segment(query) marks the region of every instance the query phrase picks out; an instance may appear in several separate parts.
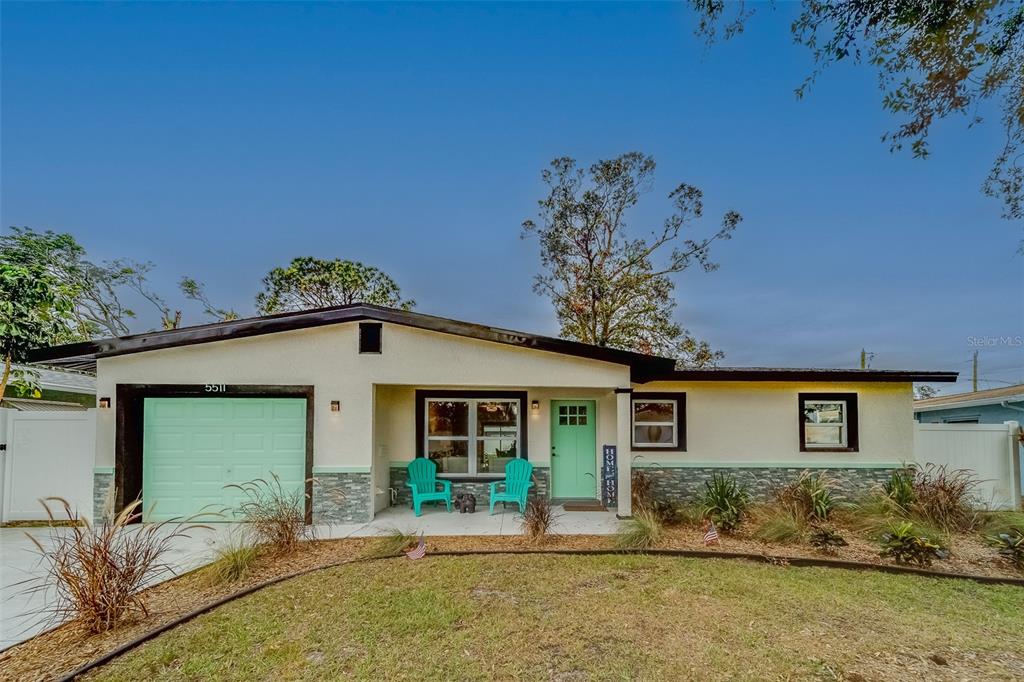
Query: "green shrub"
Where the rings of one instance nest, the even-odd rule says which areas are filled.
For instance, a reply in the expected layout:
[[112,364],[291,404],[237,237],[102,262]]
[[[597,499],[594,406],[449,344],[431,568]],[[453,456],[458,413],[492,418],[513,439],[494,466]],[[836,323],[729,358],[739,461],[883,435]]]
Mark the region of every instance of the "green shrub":
[[740,524],[750,502],[750,496],[746,487],[738,482],[733,476],[715,473],[710,481],[705,481],[705,489],[703,497],[703,516],[712,519],[719,528],[725,531],[735,530]]
[[663,525],[657,515],[649,509],[640,508],[635,510],[631,518],[625,521],[622,528],[616,536],[615,543],[618,548],[623,549],[640,550],[652,548],[661,541],[663,534]]
[[781,489],[777,494],[778,501],[792,510],[794,516],[808,522],[827,520],[831,514],[839,505],[842,496],[837,493],[839,480],[820,472],[812,472],[804,470],[798,478]]
[[992,545],[997,548],[1000,555],[1010,561],[1017,568],[1024,569],[1024,533],[1020,529],[1002,533],[987,538]]
[[758,518],[754,531],[754,536],[759,540],[771,543],[781,543],[792,542],[800,540],[804,532],[804,524],[794,516],[790,509],[782,507],[783,508],[774,508]]
[[901,508],[909,511],[915,500],[914,480],[915,475],[913,470],[909,470],[903,469],[894,471],[888,480],[883,483],[883,489],[886,497]]
[[676,505],[674,510],[678,525],[694,527],[702,527],[705,522],[704,508],[698,503],[690,502]]
[[939,543],[924,535],[910,521],[890,522],[888,529],[881,535],[881,556],[893,558],[897,563],[924,566],[930,565],[934,559],[944,559],[949,555]]
[[1002,533],[1012,533],[1016,530],[1024,534],[1024,512],[1014,511],[990,511],[985,512],[978,529],[985,537],[998,535]]
[[246,576],[259,558],[259,549],[252,544],[244,534],[236,534],[228,538],[214,549],[214,561],[203,570],[207,583],[211,585],[218,585],[237,581]]
[[829,554],[833,554],[837,552],[839,548],[848,546],[848,543],[836,529],[830,526],[823,526],[813,527],[808,536],[808,541],[812,546],[821,551]]

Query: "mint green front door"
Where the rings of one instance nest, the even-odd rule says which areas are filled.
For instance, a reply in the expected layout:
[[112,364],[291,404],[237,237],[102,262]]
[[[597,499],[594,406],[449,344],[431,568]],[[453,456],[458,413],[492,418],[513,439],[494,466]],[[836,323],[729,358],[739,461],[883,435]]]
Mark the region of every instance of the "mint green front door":
[[555,498],[596,498],[597,492],[596,463],[597,459],[596,440],[596,403],[592,401],[552,401],[551,495]]
[[[306,400],[291,398],[146,398],[144,402],[143,467],[143,509],[145,521],[159,521],[210,510],[235,509],[245,495],[238,489],[224,487],[261,478],[272,482],[271,473],[277,474],[285,491],[304,491],[306,446]],[[229,511],[223,521],[234,521]]]

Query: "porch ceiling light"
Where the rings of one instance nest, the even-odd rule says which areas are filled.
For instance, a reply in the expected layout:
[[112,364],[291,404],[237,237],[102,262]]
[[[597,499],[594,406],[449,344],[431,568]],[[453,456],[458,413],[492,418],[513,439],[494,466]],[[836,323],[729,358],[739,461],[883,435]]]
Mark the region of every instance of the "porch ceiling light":
[[330,403],[330,410],[333,412],[340,412],[341,408],[340,401],[336,400],[332,400]]
[[108,397],[101,397],[98,402],[98,407],[102,409],[110,409],[111,399]]

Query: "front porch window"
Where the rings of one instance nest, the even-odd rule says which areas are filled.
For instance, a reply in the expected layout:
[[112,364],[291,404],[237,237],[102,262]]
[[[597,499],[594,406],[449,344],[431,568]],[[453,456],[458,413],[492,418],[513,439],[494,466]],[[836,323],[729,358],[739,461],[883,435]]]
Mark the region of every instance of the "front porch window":
[[519,445],[522,431],[521,418],[521,401],[516,399],[469,398],[435,398],[427,397],[424,402],[425,418],[424,453],[437,464],[439,473],[472,476],[503,475],[507,462],[520,456]]

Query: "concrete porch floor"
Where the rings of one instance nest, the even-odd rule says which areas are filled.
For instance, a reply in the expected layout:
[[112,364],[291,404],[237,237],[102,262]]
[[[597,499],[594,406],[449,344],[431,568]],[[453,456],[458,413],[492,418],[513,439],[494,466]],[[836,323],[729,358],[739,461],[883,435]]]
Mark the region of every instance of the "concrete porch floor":
[[[396,529],[417,534],[422,532],[426,535],[521,535],[522,516],[513,505],[503,510],[498,506],[492,516],[485,507],[471,514],[450,513],[442,506],[424,506],[421,517],[416,517],[411,508],[399,507],[390,507],[378,512],[373,521],[366,524],[344,524],[318,527],[318,537],[325,538],[359,537],[384,535]],[[614,512],[567,512],[560,506],[555,506],[555,519],[550,532],[566,535],[582,534],[593,535],[608,535],[616,533],[620,524]]]

